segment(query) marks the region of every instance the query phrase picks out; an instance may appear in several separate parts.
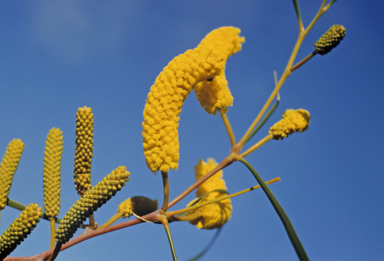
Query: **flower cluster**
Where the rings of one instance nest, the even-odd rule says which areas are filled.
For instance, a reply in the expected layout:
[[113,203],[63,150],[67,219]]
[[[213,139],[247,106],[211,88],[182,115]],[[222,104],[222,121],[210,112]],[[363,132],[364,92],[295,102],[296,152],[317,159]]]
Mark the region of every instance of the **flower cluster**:
[[12,186],[13,177],[17,168],[24,148],[24,143],[19,139],[14,139],[9,143],[4,156],[1,162],[0,167],[0,210],[5,208],[10,190],[11,184]]
[[31,232],[40,220],[39,218],[42,214],[42,209],[36,204],[31,203],[30,205],[23,210],[19,217],[14,220],[10,227],[6,229],[3,233],[0,238],[0,260],[2,260],[12,252]]
[[52,128],[47,135],[45,151],[44,160],[43,182],[44,188],[44,200],[45,214],[51,219],[59,214],[60,206],[61,177],[61,162],[63,147],[63,138],[62,131],[57,128]]
[[[175,170],[178,166],[179,156],[178,125],[181,108],[185,100],[191,91],[200,82],[209,81],[224,73],[225,62],[228,56],[240,49],[239,46],[242,40],[237,39],[234,44],[233,36],[226,40],[231,43],[227,45],[223,44],[226,33],[215,34],[211,33],[212,35],[205,40],[195,49],[189,50],[173,59],[163,70],[157,78],[149,93],[143,114],[144,118],[143,125],[143,141],[144,153],[147,165],[150,170],[154,172],[159,171],[166,172],[170,169]],[[218,37],[218,43],[214,42],[215,37]],[[215,84],[222,81],[215,79]],[[239,31],[235,30],[237,35]]]
[[[221,227],[230,219],[232,211],[231,199],[226,199],[221,201],[217,202],[192,210],[187,213],[187,216],[197,212],[201,213],[200,217],[189,222],[200,229],[212,229]],[[196,193],[199,198],[192,201],[188,206],[190,206],[196,202],[199,204],[227,195],[225,194],[226,188],[224,180],[222,178],[222,171],[219,171],[199,186]],[[207,163],[201,160],[199,162],[195,167],[196,173],[195,171],[196,180],[200,179],[210,171],[218,165],[213,159],[208,159]]]
[[329,52],[339,44],[346,34],[346,29],[341,25],[333,25],[332,27],[327,30],[327,32],[322,35],[322,36],[315,44],[316,53],[323,55],[327,54]]
[[56,231],[56,242],[64,244],[71,238],[78,228],[86,219],[90,215],[105,203],[121,189],[129,179],[130,173],[126,171],[126,167],[120,166],[105,177],[100,182],[85,193],[69,210],[63,218]]
[[117,212],[121,214],[123,218],[130,217],[134,213],[139,216],[142,216],[150,213],[154,211],[158,208],[158,204],[157,200],[152,200],[146,197],[142,196],[136,196],[127,199],[121,203],[118,207],[118,208]]
[[282,139],[295,132],[301,132],[306,131],[308,127],[310,122],[310,115],[308,111],[303,109],[294,110],[292,109],[287,109],[283,114],[282,119],[273,125],[270,129],[269,133],[273,135],[273,139],[277,140]]
[[[227,110],[227,106],[232,106],[233,102],[233,98],[228,87],[228,83],[225,76],[225,72],[223,69],[220,74],[211,79],[198,83],[194,90],[201,105],[208,113],[213,114],[219,109]],[[212,31],[202,41],[197,48],[213,48],[222,51],[227,58],[237,52],[241,50],[242,44],[245,40],[244,37],[239,37],[240,29],[230,26],[228,27],[222,27]]]
[[80,196],[87,192],[91,187],[91,166],[93,154],[93,118],[92,109],[88,107],[84,106],[83,108],[79,108],[76,115],[76,140],[75,155],[74,178],[75,186],[77,191]]

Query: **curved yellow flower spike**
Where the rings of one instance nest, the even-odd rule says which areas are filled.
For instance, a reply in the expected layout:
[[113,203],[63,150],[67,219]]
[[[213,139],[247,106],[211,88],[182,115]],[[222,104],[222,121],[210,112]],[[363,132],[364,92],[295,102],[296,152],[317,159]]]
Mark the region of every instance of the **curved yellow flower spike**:
[[[219,202],[213,203],[190,211],[186,214],[189,215],[199,211],[201,212],[201,216],[195,220],[189,221],[192,225],[196,225],[197,228],[202,229],[210,229],[219,228],[222,226],[230,219],[232,210],[231,199],[227,199]],[[216,191],[212,192],[210,191],[217,190],[226,190],[225,182],[222,178],[222,171],[220,171],[214,175],[198,187],[196,194],[200,197],[207,193],[197,204],[200,204],[226,195],[227,194],[222,192]],[[201,160],[195,168],[196,172],[196,181],[206,174],[212,169],[218,165],[213,159],[208,159],[207,163]],[[197,198],[187,205],[189,206],[197,200]]]
[[273,139],[277,140],[282,139],[295,132],[301,132],[306,131],[308,127],[310,122],[310,115],[308,111],[303,109],[293,110],[294,109],[289,109],[284,112],[282,119],[271,127],[269,133],[273,135]]
[[[198,83],[195,88],[195,94],[201,105],[209,114],[215,115],[217,110],[220,109],[227,111],[227,106],[232,106],[233,102],[233,98],[229,89],[224,70],[222,70],[219,75],[218,75],[212,79]],[[239,37],[240,29],[231,26],[227,27],[222,27],[212,31],[203,39],[198,48],[213,48],[222,51],[226,58],[241,50],[242,44],[246,39],[243,37]]]
[[[163,70],[157,78],[149,93],[143,114],[144,115],[143,130],[143,139],[144,153],[147,165],[150,170],[154,172],[159,171],[166,172],[170,169],[177,170],[179,158],[178,123],[182,105],[190,92],[194,89],[197,83],[212,79],[223,72],[225,66],[225,62],[229,55],[228,48],[221,49],[217,46],[206,44],[204,40],[196,49],[189,50],[173,59]],[[229,42],[233,43],[233,39],[228,39]]]
[[4,156],[0,164],[0,210],[5,208],[8,199],[8,195],[12,184],[14,175],[19,163],[22,154],[24,149],[24,143],[19,139],[14,139],[9,143]]

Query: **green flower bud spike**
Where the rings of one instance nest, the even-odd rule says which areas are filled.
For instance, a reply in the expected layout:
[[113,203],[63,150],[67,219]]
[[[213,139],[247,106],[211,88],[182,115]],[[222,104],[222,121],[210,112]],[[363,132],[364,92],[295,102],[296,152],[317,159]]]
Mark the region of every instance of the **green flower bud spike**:
[[316,53],[323,55],[327,54],[329,52],[339,44],[346,34],[346,29],[341,25],[334,25],[330,28],[329,28],[327,32],[323,34],[323,35],[315,44]]
[[80,198],[69,210],[63,218],[56,231],[56,240],[59,244],[63,244],[69,241],[80,225],[95,211],[105,203],[121,189],[129,179],[129,173],[124,166],[120,166],[105,177],[97,185],[93,187]]
[[0,210],[5,208],[10,190],[11,184],[12,186],[13,177],[18,166],[24,147],[23,142],[19,139],[13,139],[9,144],[7,148],[4,156],[0,165]]
[[91,187],[91,165],[93,154],[93,118],[92,109],[88,107],[84,106],[83,108],[79,108],[76,115],[76,136],[75,159],[74,173],[75,185],[76,189],[79,195],[81,196],[87,192]]
[[52,128],[47,135],[45,151],[44,160],[43,182],[44,186],[44,205],[45,213],[49,219],[53,219],[55,216],[59,215],[60,205],[61,178],[61,162],[63,147],[63,138],[62,131],[57,128]]
[[7,230],[3,232],[0,238],[0,260],[2,260],[7,256],[28,236],[40,220],[39,218],[42,213],[42,209],[36,204],[32,203],[22,211],[18,218],[16,218]]

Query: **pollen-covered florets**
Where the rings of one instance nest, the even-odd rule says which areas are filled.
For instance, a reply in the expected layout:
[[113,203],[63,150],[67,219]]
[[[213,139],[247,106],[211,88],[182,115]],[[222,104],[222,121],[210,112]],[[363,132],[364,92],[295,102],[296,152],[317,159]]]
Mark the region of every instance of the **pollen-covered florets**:
[[31,232],[40,220],[40,216],[42,215],[42,209],[36,204],[31,203],[30,205],[23,210],[19,217],[14,220],[10,227],[6,229],[3,233],[0,238],[0,260],[2,260],[14,250]]
[[315,44],[316,53],[323,55],[327,54],[329,52],[339,44],[346,34],[346,29],[341,25],[333,25],[332,27],[328,29],[326,33],[324,33],[321,37]]
[[[218,189],[226,189],[225,181],[222,179],[223,175],[223,171],[221,170],[220,170],[203,183],[198,187],[196,193],[197,197],[200,197],[209,192]],[[195,167],[195,179],[198,180],[207,174],[218,165],[216,161],[212,158],[208,158],[207,163],[200,159],[198,163]]]
[[[200,211],[202,216],[189,222],[196,226],[197,228],[208,229],[220,228],[222,226],[230,219],[232,210],[231,199],[226,199],[221,201],[217,202],[192,210],[187,213],[187,216],[199,211]],[[219,171],[199,186],[196,192],[197,197],[201,198],[197,205],[226,195],[225,191],[227,190],[225,182],[222,178],[222,171]],[[217,164],[214,159],[208,159],[207,163],[201,160],[199,162],[195,167],[195,176],[197,180],[207,174],[213,169],[217,166]],[[187,206],[190,206],[199,199],[195,199]]]
[[63,218],[56,231],[56,241],[63,244],[67,242],[71,238],[78,228],[86,219],[90,215],[105,203],[121,189],[129,179],[130,172],[126,171],[126,166],[120,166],[105,177],[100,182],[85,193],[69,210]]
[[12,186],[13,177],[17,168],[24,148],[23,142],[19,139],[14,139],[9,143],[4,156],[1,162],[0,167],[0,210],[5,208],[8,197],[10,190],[11,184]]
[[[232,106],[233,102],[233,98],[229,89],[224,70],[221,70],[220,74],[211,79],[198,83],[194,89],[201,106],[210,114],[216,114],[217,109],[227,110],[227,106]],[[240,29],[231,26],[227,27],[222,27],[214,30],[207,35],[201,42],[197,48],[213,48],[222,52],[226,59],[233,54],[241,50],[242,44],[245,40],[244,37],[239,37]]]
[[294,109],[289,109],[284,112],[282,119],[271,127],[269,133],[273,135],[273,139],[277,140],[282,139],[295,132],[301,132],[306,131],[308,127],[310,122],[310,115],[308,111],[303,109],[293,110]]
[[225,57],[218,51],[210,49],[197,48],[189,51],[174,58],[163,70],[157,78],[148,95],[144,111],[143,134],[143,139],[144,153],[147,165],[151,171],[155,172],[159,170],[165,172],[171,169],[175,170],[178,166],[179,156],[178,125],[181,108],[185,100],[190,92],[198,82],[212,78],[220,73],[224,66]]
[[63,147],[63,138],[62,131],[57,128],[52,128],[47,135],[45,151],[44,160],[43,182],[44,186],[44,201],[45,213],[50,219],[59,214],[60,206],[61,177],[61,162]]
[[77,191],[80,196],[87,192],[91,187],[91,166],[93,154],[93,118],[92,109],[88,107],[84,106],[83,108],[79,108],[76,115],[76,140],[75,155],[74,178],[75,186]]
[[142,216],[150,213],[154,211],[158,208],[158,204],[157,200],[152,200],[146,197],[142,196],[136,196],[127,199],[121,203],[118,207],[118,208],[117,212],[121,214],[123,218],[130,217],[134,213],[139,216]]

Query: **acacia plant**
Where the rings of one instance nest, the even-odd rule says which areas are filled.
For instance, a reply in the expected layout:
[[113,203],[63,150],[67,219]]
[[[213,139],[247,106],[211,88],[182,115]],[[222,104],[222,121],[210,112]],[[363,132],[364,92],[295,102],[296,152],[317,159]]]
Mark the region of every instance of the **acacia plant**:
[[[246,143],[250,143],[253,136],[268,119],[279,104],[279,91],[286,80],[291,74],[315,55],[326,55],[346,36],[344,26],[334,25],[316,42],[314,51],[301,61],[295,63],[298,51],[308,33],[321,16],[331,7],[335,0],[331,0],[328,4],[323,0],[317,13],[310,24],[305,28],[302,22],[297,0],[293,0],[299,27],[298,38],[288,62],[280,78],[275,77],[274,89],[256,117],[240,140],[236,141],[227,113],[228,107],[232,106],[233,100],[225,75],[226,60],[241,49],[246,39],[240,35],[240,29],[230,26],[218,28],[210,32],[197,46],[174,58],[157,77],[150,89],[144,109],[144,120],[142,125],[143,145],[146,164],[151,172],[160,172],[163,180],[163,199],[159,208],[157,200],[153,200],[143,196],[132,196],[120,204],[116,214],[103,224],[98,226],[94,219],[93,213],[124,187],[130,175],[125,166],[119,166],[95,185],[91,186],[91,169],[93,153],[93,116],[91,108],[85,106],[78,109],[76,117],[76,131],[74,173],[74,182],[79,198],[62,218],[58,218],[60,209],[60,192],[61,156],[63,149],[63,135],[60,129],[52,128],[47,135],[44,162],[44,209],[32,203],[28,206],[11,200],[8,196],[14,175],[24,147],[23,141],[16,139],[10,142],[0,165],[0,210],[4,209],[6,205],[21,210],[21,214],[3,233],[0,238],[0,258],[8,260],[54,260],[61,251],[92,237],[132,226],[143,222],[158,223],[164,226],[169,243],[173,260],[177,260],[176,250],[172,240],[170,223],[187,221],[199,229],[219,229],[230,220],[232,209],[231,198],[261,187],[276,211],[300,260],[310,260],[290,220],[267,184],[281,180],[278,178],[265,182],[250,163],[245,158],[270,140],[281,140],[293,133],[307,131],[310,121],[310,113],[304,109],[286,109],[281,120],[271,126],[269,131],[261,140],[252,143],[247,149],[243,149]],[[179,145],[178,133],[179,117],[183,103],[193,89],[202,108],[208,113],[220,115],[228,134],[231,146],[229,155],[218,163],[213,159],[199,160],[195,168],[196,181],[177,197],[170,201],[168,175],[169,170],[177,170],[179,162]],[[28,257],[7,257],[33,229],[41,219],[49,220],[51,225],[51,246],[47,251]],[[233,194],[228,193],[223,176],[223,169],[236,161],[244,164],[257,181],[258,185]],[[196,188],[196,199],[178,210],[168,210]],[[127,218],[133,215],[137,217],[114,225],[119,218]],[[74,233],[79,229],[84,229],[83,233],[73,238]],[[83,224],[88,217],[90,224]]]

